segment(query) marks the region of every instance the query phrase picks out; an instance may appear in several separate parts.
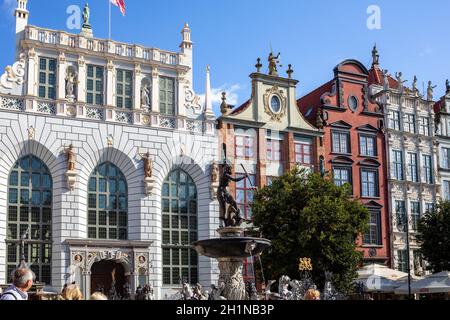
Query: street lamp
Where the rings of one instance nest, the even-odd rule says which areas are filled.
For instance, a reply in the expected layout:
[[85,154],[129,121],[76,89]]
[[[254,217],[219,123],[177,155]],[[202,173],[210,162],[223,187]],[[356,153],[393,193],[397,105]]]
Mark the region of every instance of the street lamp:
[[408,283],[408,299],[412,301],[412,295],[411,284],[412,280],[411,273],[410,252],[410,243],[409,220],[409,216],[405,211],[405,215],[399,215],[398,217],[398,221],[399,229],[403,229],[404,232],[406,232],[406,236],[407,258],[407,263]]

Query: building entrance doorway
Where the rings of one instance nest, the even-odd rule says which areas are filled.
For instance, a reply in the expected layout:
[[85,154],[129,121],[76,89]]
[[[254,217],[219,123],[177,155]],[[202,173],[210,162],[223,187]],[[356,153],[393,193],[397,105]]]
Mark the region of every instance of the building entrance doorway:
[[128,278],[125,274],[125,270],[124,265],[113,260],[103,260],[93,264],[91,270],[91,294],[95,292],[101,292],[105,294],[111,300],[117,300],[122,298],[125,294],[125,290],[126,286],[129,282]]

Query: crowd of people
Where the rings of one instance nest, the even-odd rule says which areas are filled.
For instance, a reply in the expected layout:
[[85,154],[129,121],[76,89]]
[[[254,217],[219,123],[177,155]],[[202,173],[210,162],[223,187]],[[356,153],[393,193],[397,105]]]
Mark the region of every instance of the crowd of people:
[[[32,287],[35,276],[32,270],[25,268],[18,268],[13,272],[12,277],[12,284],[2,293],[0,287],[0,300],[28,300],[28,292]],[[84,297],[78,285],[72,284],[64,286],[64,289],[58,297],[59,300],[84,300]],[[96,292],[91,295],[90,300],[108,300],[106,296],[100,292]]]

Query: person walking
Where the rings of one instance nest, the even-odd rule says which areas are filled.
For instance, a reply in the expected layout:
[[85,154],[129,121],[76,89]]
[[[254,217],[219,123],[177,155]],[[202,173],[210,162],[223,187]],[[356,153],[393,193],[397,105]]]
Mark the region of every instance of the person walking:
[[1,296],[0,300],[28,300],[28,292],[31,288],[33,284],[33,281],[35,277],[33,272],[29,269],[23,268],[19,268],[14,271],[13,276],[13,284],[7,289],[5,291]]

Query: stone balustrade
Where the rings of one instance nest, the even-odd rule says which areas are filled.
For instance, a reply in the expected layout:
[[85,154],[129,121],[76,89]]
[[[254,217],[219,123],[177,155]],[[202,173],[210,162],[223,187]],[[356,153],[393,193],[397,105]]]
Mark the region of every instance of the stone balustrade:
[[80,119],[85,119],[115,123],[121,123],[127,125],[131,125],[171,130],[179,130],[193,133],[215,135],[215,121],[206,121],[191,119],[180,116],[166,116],[144,109],[136,109],[132,110],[107,107],[92,106],[84,104],[73,104],[65,102],[58,102],[49,100],[31,99],[20,97],[5,95],[0,95],[0,110],[6,110],[46,115],[51,116]]
[[25,41],[36,41],[42,44],[59,46],[74,49],[83,49],[95,53],[110,54],[122,57],[140,59],[151,62],[162,63],[160,64],[175,66],[182,64],[182,60],[179,53],[171,52],[153,48],[145,48],[141,46],[122,43],[110,40],[87,38],[80,35],[71,34],[61,31],[56,31],[27,25],[25,33]]

